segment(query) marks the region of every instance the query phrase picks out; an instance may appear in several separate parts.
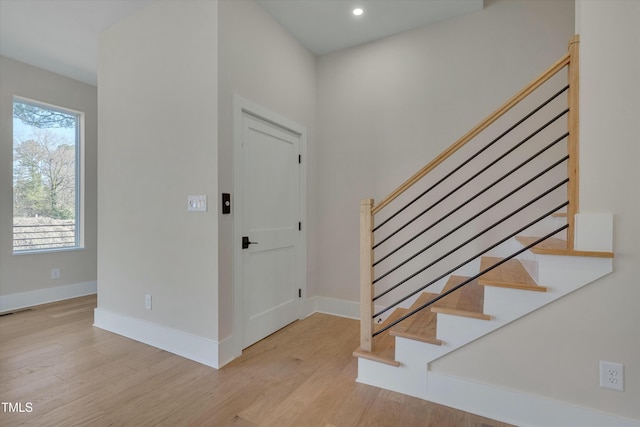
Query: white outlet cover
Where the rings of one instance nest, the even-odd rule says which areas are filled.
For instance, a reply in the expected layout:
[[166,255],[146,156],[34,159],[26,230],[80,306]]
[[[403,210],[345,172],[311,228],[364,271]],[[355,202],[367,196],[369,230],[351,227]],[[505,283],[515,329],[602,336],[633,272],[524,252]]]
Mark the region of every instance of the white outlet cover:
[[599,361],[600,375],[600,381],[599,383],[600,387],[607,388],[619,391],[624,391],[624,365],[618,363],[603,361]]

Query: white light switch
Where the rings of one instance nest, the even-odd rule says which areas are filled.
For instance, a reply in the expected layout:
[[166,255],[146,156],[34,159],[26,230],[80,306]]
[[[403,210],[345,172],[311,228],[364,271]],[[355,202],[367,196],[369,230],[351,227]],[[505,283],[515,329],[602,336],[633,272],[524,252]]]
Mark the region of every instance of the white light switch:
[[188,197],[188,211],[195,212],[207,212],[207,195],[192,195]]

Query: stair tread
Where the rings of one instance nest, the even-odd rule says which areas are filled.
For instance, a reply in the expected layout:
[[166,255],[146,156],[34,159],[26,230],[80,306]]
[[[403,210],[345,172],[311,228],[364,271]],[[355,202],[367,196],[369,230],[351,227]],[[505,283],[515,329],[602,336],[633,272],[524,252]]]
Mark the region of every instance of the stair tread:
[[395,358],[389,358],[388,355],[380,355],[376,348],[371,352],[358,348],[353,352],[353,356],[362,358],[382,363],[392,366],[399,367],[400,363],[395,360]]
[[409,310],[413,310],[418,308],[432,300],[434,298],[438,296],[438,294],[431,293],[427,292],[423,292],[419,297],[411,306]]
[[[516,259],[511,259],[479,277],[479,284],[483,286],[492,286],[534,291],[545,292],[546,288],[537,284],[525,269],[521,262]],[[480,269],[482,271],[501,261],[503,258],[491,257],[482,257]]]
[[[437,330],[437,319],[436,314],[425,308],[411,317],[394,326],[390,330],[390,335],[393,336],[408,338],[436,345],[441,345],[441,341],[436,338]],[[406,312],[411,311],[427,303],[438,295],[436,294],[423,292],[419,297]]]
[[[533,253],[547,255],[574,256],[580,256],[606,258],[613,258],[614,256],[613,252],[603,251],[591,251],[571,250],[567,249],[567,244],[566,240],[552,237],[536,245],[530,249]],[[516,236],[516,240],[524,246],[527,246],[533,243],[541,237],[527,236]]]
[[[399,366],[400,364],[395,359],[395,338],[390,335],[389,331],[386,331],[374,337],[373,338],[373,350],[370,352],[363,350],[359,347],[352,355],[365,358],[394,366]],[[379,330],[387,326],[401,317],[408,312],[408,309],[401,308],[397,308],[375,329]]]
[[[479,285],[477,278],[462,287],[462,288],[445,297],[433,304],[431,310],[436,313],[441,313],[486,320],[490,320],[491,316],[484,314],[483,310],[484,300],[484,287]],[[447,282],[443,289],[443,293],[459,285],[468,279],[469,277],[452,275]]]

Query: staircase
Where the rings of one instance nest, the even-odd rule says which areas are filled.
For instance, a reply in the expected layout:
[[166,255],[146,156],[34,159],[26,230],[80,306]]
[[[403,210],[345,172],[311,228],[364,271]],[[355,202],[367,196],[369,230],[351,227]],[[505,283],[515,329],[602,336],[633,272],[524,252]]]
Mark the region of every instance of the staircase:
[[[422,398],[429,398],[427,375],[429,363],[589,283],[611,272],[613,253],[606,251],[566,251],[566,242],[559,239],[549,239],[528,249],[521,259],[514,258],[472,280],[465,276],[450,275],[440,294],[424,292],[407,308],[397,308],[378,327],[383,329],[401,317],[468,281],[462,288],[443,297],[424,309],[396,324],[375,337],[372,351],[357,349],[354,353],[359,359],[358,381]],[[480,272],[503,260],[501,257],[483,256],[480,263]],[[515,239],[523,249],[540,238],[520,236]]]
[[578,208],[578,36],[570,41],[569,52],[548,70],[378,204],[371,199],[361,201],[361,346],[353,352],[359,358],[358,381],[432,401],[435,393],[429,384],[431,362],[582,287],[612,271],[612,220],[610,215],[581,213]]

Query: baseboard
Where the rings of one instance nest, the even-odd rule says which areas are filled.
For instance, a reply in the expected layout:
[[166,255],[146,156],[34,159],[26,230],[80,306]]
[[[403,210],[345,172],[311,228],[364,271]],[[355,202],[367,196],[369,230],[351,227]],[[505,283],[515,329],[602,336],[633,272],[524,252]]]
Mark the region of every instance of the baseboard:
[[303,319],[318,311],[317,310],[317,303],[318,297],[311,297],[303,300],[302,305],[300,311],[300,319]]
[[316,312],[334,315],[359,320],[360,316],[360,304],[357,302],[342,300],[333,298],[316,296],[309,299],[313,300],[309,306],[314,309],[310,313]]
[[533,426],[556,427],[576,426],[587,427],[640,427],[640,421],[618,417],[614,415],[556,400],[476,382],[440,373],[428,371],[428,389],[426,400],[496,420],[523,427]]
[[221,366],[219,362],[219,345],[217,341],[205,338],[136,318],[102,309],[96,308],[94,314],[94,326],[161,349],[197,362],[217,369]]
[[[356,320],[360,320],[360,303],[358,302],[344,300],[326,297],[315,296],[306,300],[304,309],[305,317],[317,312],[348,318]],[[392,309],[376,318],[377,323],[381,323],[385,319],[392,313]],[[385,307],[376,305],[374,308],[376,312],[382,311]]]
[[242,354],[241,351],[238,355],[236,352],[236,348],[233,341],[233,335],[223,339],[218,343],[218,365],[215,367],[218,369],[224,366]]
[[46,288],[32,291],[23,292],[0,296],[0,313],[8,312],[20,309],[59,301],[98,293],[97,292],[97,281],[87,282]]

